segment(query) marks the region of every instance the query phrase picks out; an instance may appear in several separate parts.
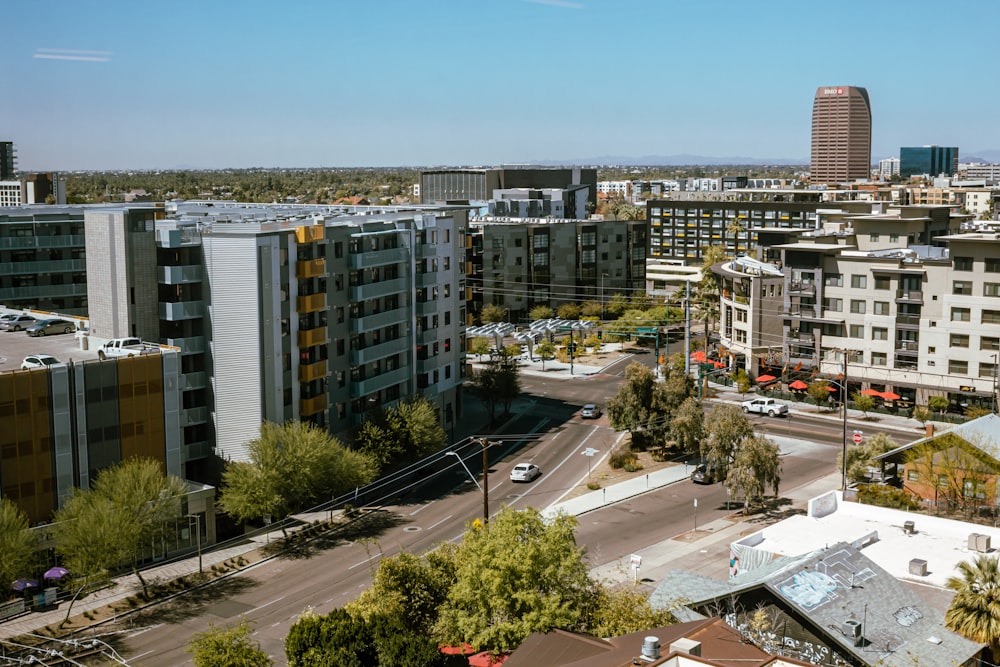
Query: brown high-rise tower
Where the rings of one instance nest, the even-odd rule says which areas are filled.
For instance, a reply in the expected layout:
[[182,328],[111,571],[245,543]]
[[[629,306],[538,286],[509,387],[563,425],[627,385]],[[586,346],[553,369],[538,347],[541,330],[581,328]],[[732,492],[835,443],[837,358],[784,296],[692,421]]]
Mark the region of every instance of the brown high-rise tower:
[[869,96],[865,88],[842,86],[818,87],[814,100],[812,122],[811,163],[811,182],[815,184],[834,183],[871,178],[871,112]]

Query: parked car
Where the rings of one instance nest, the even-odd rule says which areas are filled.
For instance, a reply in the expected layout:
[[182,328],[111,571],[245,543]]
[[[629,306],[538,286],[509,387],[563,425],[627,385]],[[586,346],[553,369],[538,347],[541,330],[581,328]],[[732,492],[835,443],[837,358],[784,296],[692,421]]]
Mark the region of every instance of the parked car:
[[779,415],[786,415],[788,412],[788,406],[772,398],[756,398],[742,402],[742,409],[744,413],[753,413],[764,414],[771,417]]
[[22,360],[21,369],[44,368],[51,365],[61,363],[58,359],[50,355],[42,354],[28,355]]
[[713,484],[715,481],[714,470],[710,470],[707,464],[699,464],[691,474],[691,482],[702,484]]
[[26,333],[30,336],[43,336],[51,334],[64,334],[73,333],[76,329],[75,324],[66,320],[56,319],[51,319],[38,322],[26,329]]
[[594,404],[587,404],[582,407],[581,413],[581,417],[585,419],[599,418],[601,414],[601,409]]
[[0,317],[0,329],[8,331],[21,331],[37,323],[33,316],[12,314]]
[[511,471],[510,478],[512,482],[531,482],[541,474],[540,469],[533,464],[527,463],[517,463]]

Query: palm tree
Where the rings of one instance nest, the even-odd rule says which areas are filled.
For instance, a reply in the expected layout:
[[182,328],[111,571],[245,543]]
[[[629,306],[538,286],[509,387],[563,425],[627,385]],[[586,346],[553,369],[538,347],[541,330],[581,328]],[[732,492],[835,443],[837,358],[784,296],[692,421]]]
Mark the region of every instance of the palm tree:
[[994,660],[1000,655],[1000,568],[997,557],[988,555],[976,556],[973,562],[963,561],[958,564],[959,575],[949,577],[945,585],[956,593],[945,615],[945,627],[973,641],[987,644]]

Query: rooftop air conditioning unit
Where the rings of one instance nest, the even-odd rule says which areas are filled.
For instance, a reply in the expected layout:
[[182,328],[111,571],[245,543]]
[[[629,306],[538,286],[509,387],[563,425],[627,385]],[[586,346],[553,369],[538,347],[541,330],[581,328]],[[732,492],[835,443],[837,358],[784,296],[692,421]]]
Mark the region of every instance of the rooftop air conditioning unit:
[[991,539],[990,535],[976,533],[972,533],[968,536],[967,547],[969,551],[975,551],[981,553],[986,553],[990,551],[991,545]]
[[848,619],[843,624],[842,630],[845,636],[852,641],[854,646],[858,646],[861,644],[862,636],[862,627],[861,622],[855,619]]

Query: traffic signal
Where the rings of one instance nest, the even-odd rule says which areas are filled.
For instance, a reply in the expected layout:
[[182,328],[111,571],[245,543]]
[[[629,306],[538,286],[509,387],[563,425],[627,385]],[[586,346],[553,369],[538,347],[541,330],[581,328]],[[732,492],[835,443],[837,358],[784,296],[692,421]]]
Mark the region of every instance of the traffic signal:
[[598,330],[597,333],[597,338],[598,340],[602,340],[602,335],[603,335],[601,330]]

